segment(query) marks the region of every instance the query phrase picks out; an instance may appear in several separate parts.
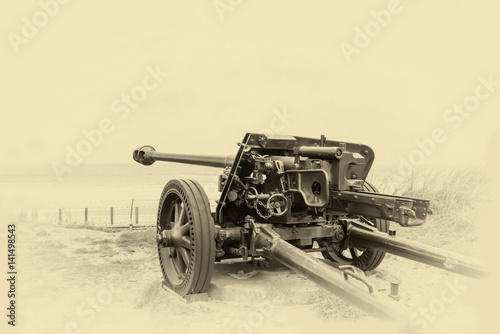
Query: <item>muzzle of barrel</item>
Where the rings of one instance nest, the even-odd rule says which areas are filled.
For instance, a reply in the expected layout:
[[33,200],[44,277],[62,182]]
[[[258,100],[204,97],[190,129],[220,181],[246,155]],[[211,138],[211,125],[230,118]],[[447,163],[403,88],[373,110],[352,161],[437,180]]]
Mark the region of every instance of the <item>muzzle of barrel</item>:
[[133,159],[137,162],[144,165],[148,166],[154,163],[155,161],[152,156],[152,153],[156,151],[155,150],[152,146],[148,145],[145,145],[134,150],[133,153]]

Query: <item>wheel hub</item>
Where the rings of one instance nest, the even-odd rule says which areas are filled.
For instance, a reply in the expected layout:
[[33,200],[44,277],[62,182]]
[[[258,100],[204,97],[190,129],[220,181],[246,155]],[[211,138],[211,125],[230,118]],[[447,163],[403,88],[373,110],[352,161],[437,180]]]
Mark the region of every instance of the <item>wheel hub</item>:
[[180,249],[183,245],[183,238],[182,240],[183,235],[183,231],[180,226],[176,226],[171,229],[167,230],[163,230],[162,232],[157,234],[156,239],[158,245],[162,247],[172,247],[176,249]]

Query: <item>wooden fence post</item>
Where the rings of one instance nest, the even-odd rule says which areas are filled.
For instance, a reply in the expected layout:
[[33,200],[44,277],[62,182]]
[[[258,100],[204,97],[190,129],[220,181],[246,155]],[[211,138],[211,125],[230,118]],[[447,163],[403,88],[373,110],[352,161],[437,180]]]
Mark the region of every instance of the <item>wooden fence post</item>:
[[139,207],[136,206],[135,209],[135,217],[136,225],[138,224],[139,220]]
[[85,224],[87,224],[88,220],[88,208],[85,208]]
[[134,199],[132,199],[130,211],[130,215],[129,224],[130,229],[132,229],[133,224],[132,221],[133,209]]
[[113,225],[113,207],[110,207],[110,224]]

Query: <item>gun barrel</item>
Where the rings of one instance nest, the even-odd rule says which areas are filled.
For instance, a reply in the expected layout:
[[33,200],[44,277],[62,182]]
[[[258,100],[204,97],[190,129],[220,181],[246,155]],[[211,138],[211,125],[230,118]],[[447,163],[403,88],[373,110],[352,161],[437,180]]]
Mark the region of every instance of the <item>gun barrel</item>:
[[147,145],[135,149],[133,153],[133,157],[135,161],[144,165],[150,165],[157,161],[162,161],[196,165],[210,167],[224,168],[232,166],[234,160],[234,156],[220,156],[198,155],[178,154],[164,153],[158,152],[151,146]]

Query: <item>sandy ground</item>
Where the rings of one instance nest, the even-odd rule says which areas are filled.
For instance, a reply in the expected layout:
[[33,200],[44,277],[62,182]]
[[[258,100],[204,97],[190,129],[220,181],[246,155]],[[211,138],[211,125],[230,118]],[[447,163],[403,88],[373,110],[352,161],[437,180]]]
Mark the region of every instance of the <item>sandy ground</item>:
[[[20,224],[19,285],[18,333],[153,333],[271,333],[299,333],[339,329],[354,332],[397,332],[390,324],[382,324],[336,297],[321,290],[308,281],[285,268],[267,269],[245,281],[234,279],[233,287],[241,285],[243,290],[236,289],[223,297],[213,287],[208,301],[186,303],[161,288],[162,275],[159,268],[155,246],[152,239],[153,231],[142,231],[111,233],[95,230],[67,228],[52,225]],[[389,286],[385,279],[396,278],[401,281],[401,302],[417,310],[413,320],[415,333],[482,333],[480,312],[477,307],[478,299],[477,281],[389,255],[369,279],[380,292],[387,294]],[[221,286],[231,286],[229,273],[236,274],[240,267],[217,264],[213,284]],[[257,292],[269,291],[267,296]],[[250,267],[245,272],[258,269]],[[282,296],[278,300],[272,296]]]

